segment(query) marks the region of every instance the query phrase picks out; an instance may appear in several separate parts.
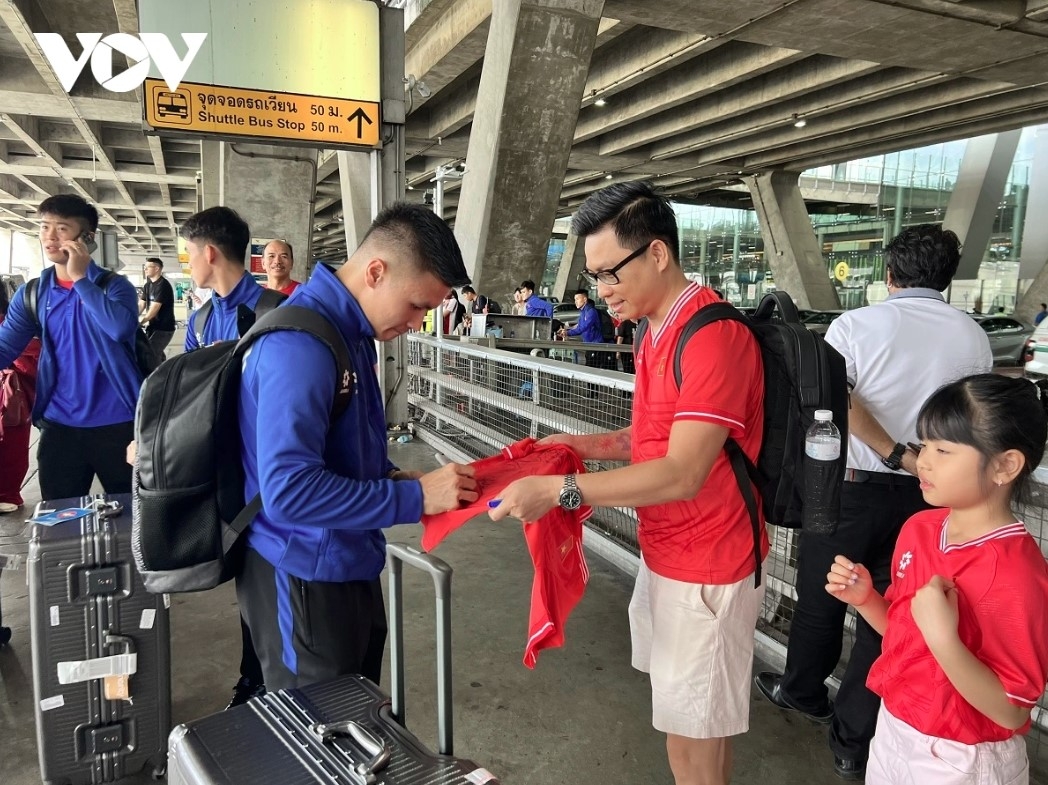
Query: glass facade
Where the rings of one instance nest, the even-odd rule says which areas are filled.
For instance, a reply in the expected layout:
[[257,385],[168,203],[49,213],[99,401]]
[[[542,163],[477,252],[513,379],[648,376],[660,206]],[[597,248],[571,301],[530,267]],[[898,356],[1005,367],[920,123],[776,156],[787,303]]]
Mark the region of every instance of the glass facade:
[[[842,308],[854,308],[886,298],[883,250],[887,242],[905,227],[925,223],[942,223],[958,176],[968,141],[953,141],[811,169],[801,175],[800,184],[823,255],[827,273],[837,289]],[[720,290],[729,301],[740,306],[753,306],[775,282],[767,261],[755,211],[675,203],[679,226],[682,264],[688,277]],[[1048,125],[1023,129],[977,278],[955,281],[947,294],[954,305],[967,311],[1012,311],[1030,281],[1019,279],[1019,257],[1037,132],[1048,133]],[[552,285],[559,261],[554,239],[545,281]]]

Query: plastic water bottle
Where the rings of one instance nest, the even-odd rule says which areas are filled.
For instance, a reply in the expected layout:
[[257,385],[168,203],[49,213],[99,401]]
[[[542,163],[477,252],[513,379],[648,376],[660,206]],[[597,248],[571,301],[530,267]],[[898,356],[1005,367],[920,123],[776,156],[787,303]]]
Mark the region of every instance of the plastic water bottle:
[[824,535],[833,534],[837,527],[840,508],[840,498],[839,491],[842,480],[839,462],[841,450],[841,433],[832,421],[833,411],[823,409],[815,412],[815,421],[806,433],[805,446],[805,492],[803,510],[802,528],[805,532]]

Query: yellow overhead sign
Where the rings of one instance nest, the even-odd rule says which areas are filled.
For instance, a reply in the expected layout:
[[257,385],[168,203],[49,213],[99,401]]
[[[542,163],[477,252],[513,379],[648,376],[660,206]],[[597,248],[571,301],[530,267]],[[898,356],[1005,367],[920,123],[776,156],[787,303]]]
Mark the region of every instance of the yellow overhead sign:
[[173,92],[163,80],[150,78],[145,81],[145,121],[153,130],[171,130],[184,132],[314,142],[324,146],[356,146],[377,147],[379,143],[379,104],[374,102],[283,93],[184,82]]
[[838,281],[843,282],[848,277],[850,269],[847,263],[842,261],[838,263],[834,268],[834,276]]

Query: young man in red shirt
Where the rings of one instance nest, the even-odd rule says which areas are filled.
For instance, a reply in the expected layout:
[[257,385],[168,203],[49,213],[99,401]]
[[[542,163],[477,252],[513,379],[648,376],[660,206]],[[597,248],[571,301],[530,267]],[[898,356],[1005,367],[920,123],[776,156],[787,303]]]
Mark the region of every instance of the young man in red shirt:
[[[667,752],[676,785],[727,785],[732,765],[730,737],[748,730],[754,629],[764,593],[763,585],[755,586],[754,537],[746,508],[723,448],[731,435],[754,460],[762,439],[763,373],[759,349],[746,325],[722,320],[706,327],[689,344],[682,357],[682,384],[678,390],[673,373],[673,356],[681,329],[698,308],[721,299],[710,290],[686,280],[679,262],[677,223],[670,203],[644,182],[615,184],[588,197],[574,217],[571,231],[585,239],[586,269],[584,273],[613,312],[623,319],[649,319],[649,329],[637,354],[634,412],[643,412],[628,429],[599,435],[554,435],[546,439],[569,444],[583,459],[631,461],[631,466],[594,474],[524,478],[506,487],[491,518],[510,516],[533,522],[554,506],[632,506],[637,509],[642,559],[630,609],[634,667],[651,674],[654,728],[667,734]],[[758,548],[763,560],[769,547],[763,530]]]

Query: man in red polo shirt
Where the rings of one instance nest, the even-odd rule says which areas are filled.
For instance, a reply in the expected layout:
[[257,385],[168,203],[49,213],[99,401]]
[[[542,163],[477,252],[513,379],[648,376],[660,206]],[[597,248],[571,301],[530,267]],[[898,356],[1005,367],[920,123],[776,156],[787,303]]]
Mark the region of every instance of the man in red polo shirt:
[[289,242],[280,239],[271,241],[264,247],[263,260],[263,268],[267,275],[266,288],[272,289],[289,296],[299,286],[299,282],[292,279],[291,274],[294,266],[293,249]]
[[[754,541],[749,517],[723,448],[730,435],[754,461],[762,439],[763,373],[759,348],[748,328],[736,322],[720,321],[705,327],[683,352],[681,389],[674,381],[673,356],[681,329],[698,308],[721,299],[712,290],[687,281],[679,264],[677,223],[671,205],[645,182],[615,184],[590,196],[575,214],[571,231],[585,239],[586,276],[612,311],[625,320],[647,317],[650,327],[637,354],[634,412],[643,412],[628,429],[599,435],[554,435],[547,439],[566,443],[583,459],[631,461],[631,466],[593,474],[525,478],[508,485],[490,515],[495,520],[509,515],[533,522],[554,506],[634,506],[637,510],[642,558],[630,610],[634,667],[650,674],[653,697],[653,726],[666,734],[669,762],[677,785],[729,783],[732,763],[730,737],[748,730],[754,628],[765,590],[754,582]],[[764,531],[759,545],[762,560],[769,549]]]

